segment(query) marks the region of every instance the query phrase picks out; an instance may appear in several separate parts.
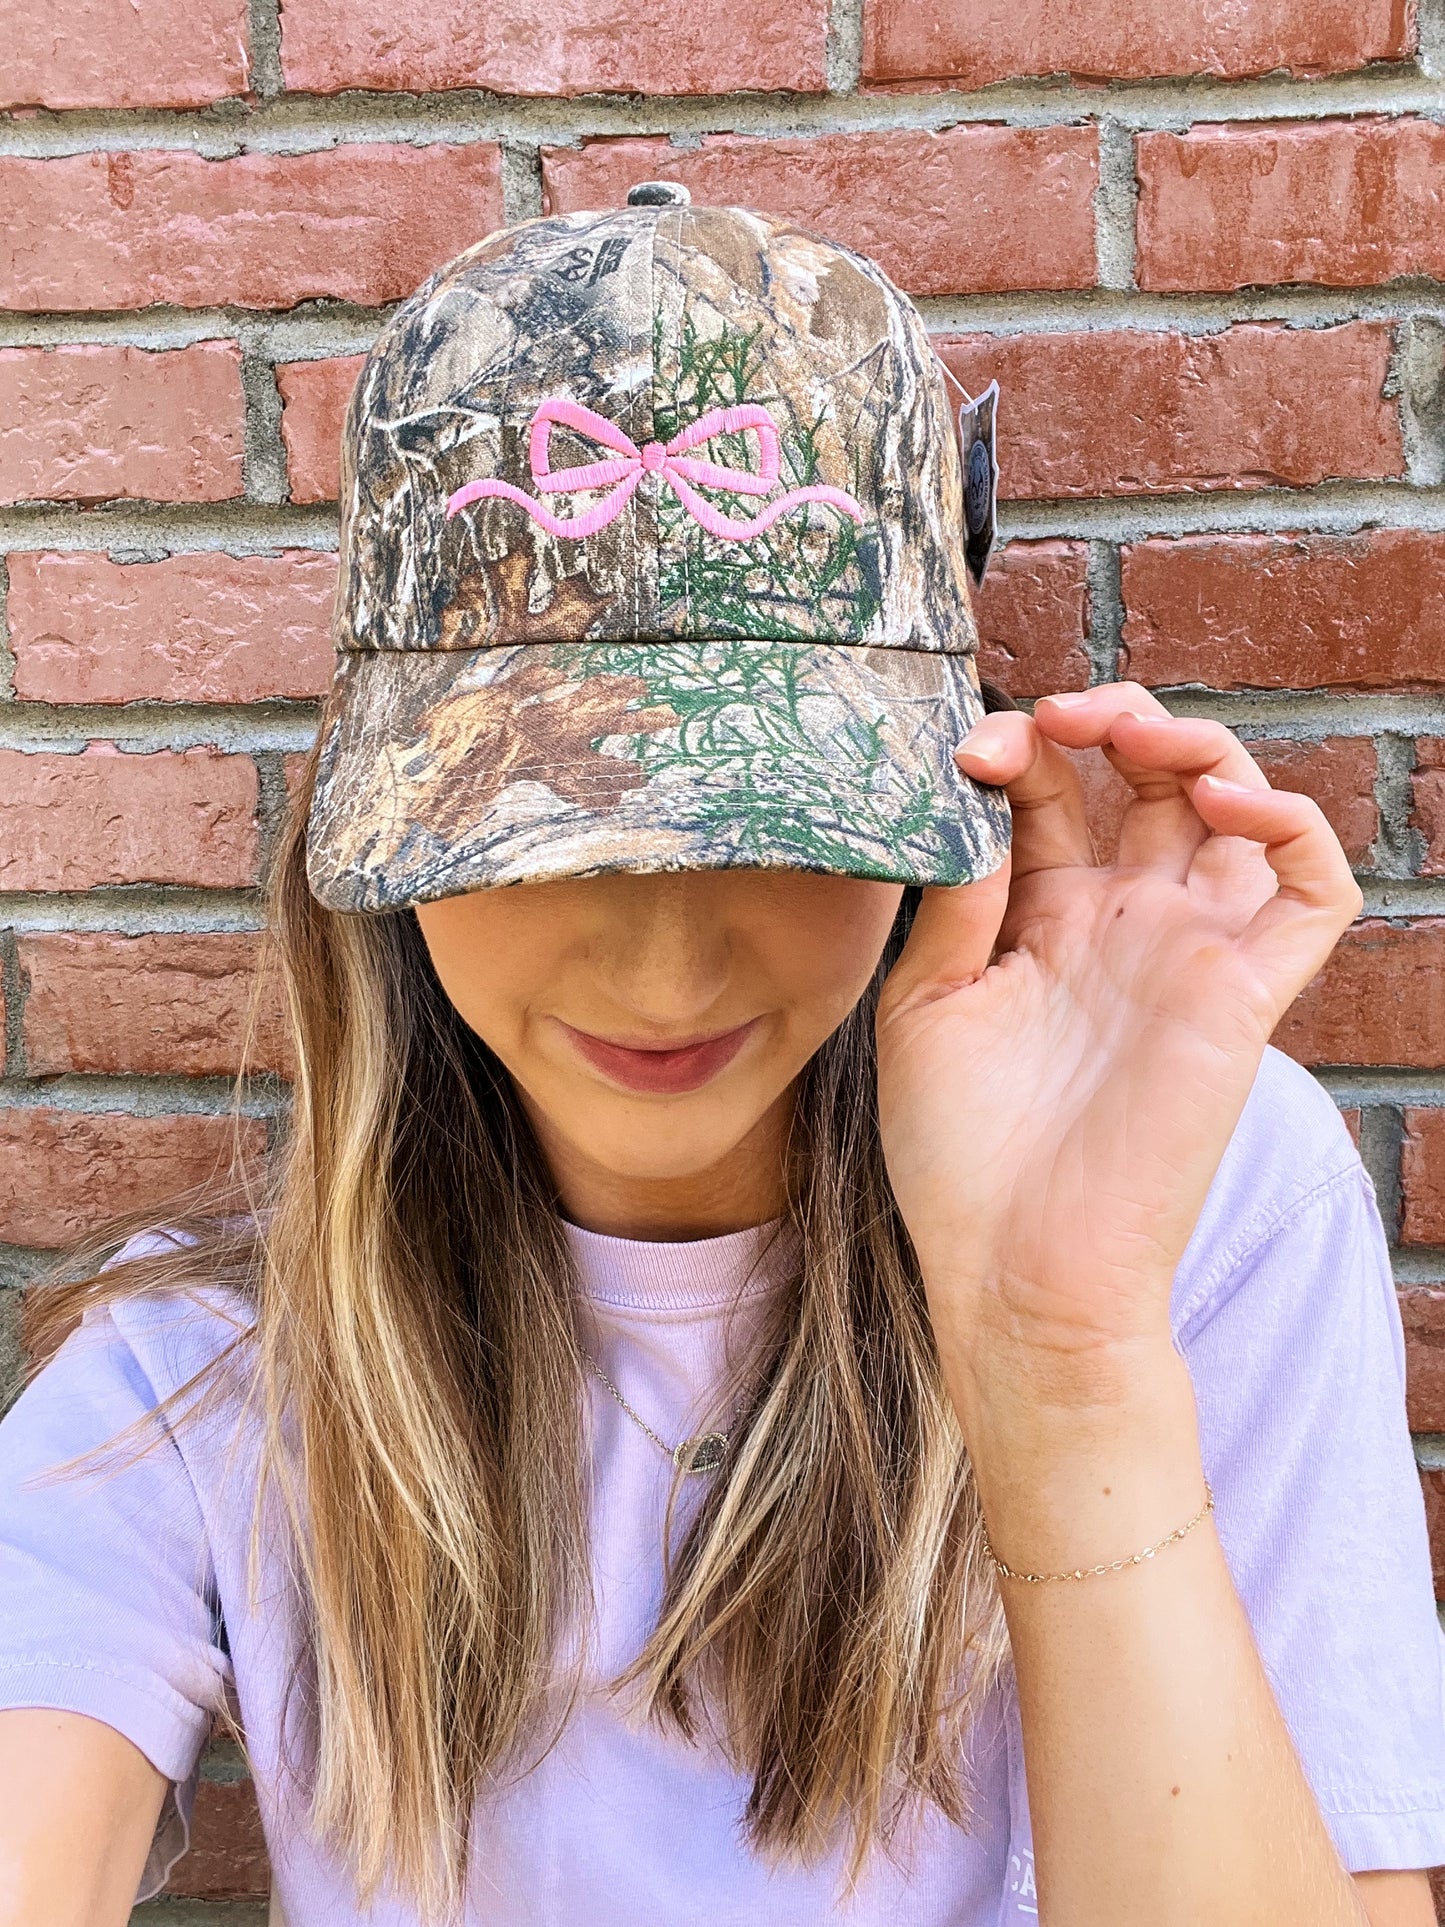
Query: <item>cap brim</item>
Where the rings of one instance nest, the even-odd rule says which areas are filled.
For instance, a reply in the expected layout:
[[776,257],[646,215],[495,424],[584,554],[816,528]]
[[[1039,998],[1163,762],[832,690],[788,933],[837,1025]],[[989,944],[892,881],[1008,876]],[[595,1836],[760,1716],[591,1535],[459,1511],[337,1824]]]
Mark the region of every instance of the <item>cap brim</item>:
[[569,642],[442,652],[357,652],[342,657],[322,720],[323,744],[307,830],[308,881],[322,904],[341,911],[381,911],[492,886],[624,872],[783,867],[916,884],[960,885],[990,873],[1007,852],[1011,819],[1003,791],[974,783],[957,769],[952,753],[983,710],[971,657],[933,651],[735,639],[667,642]]

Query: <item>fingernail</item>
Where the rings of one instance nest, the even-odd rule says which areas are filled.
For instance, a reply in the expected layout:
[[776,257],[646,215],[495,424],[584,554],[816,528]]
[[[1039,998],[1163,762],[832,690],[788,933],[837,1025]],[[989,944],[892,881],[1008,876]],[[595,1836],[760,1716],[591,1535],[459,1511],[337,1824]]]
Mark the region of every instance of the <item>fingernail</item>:
[[992,740],[986,738],[976,743],[967,738],[959,747],[961,751],[965,750],[972,758],[990,763],[997,760],[1001,752],[1001,746]]
[[1209,774],[1205,774],[1196,779],[1200,782],[1209,785],[1216,790],[1238,795],[1248,795],[1252,793],[1247,785],[1241,784]]
[[1050,694],[1046,699],[1057,707],[1065,709],[1077,709],[1085,705],[1090,701],[1089,693]]

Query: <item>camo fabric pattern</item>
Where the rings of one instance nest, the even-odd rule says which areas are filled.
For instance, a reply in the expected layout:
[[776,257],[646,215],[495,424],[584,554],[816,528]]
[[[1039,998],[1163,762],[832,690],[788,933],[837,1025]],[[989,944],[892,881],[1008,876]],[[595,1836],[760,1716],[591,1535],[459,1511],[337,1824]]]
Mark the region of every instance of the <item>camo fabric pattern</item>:
[[[546,218],[496,232],[438,274],[398,311],[365,364],[350,406],[342,454],[342,572],[336,607],[337,674],[326,707],[308,834],[308,870],[315,893],[333,909],[382,910],[492,884],[628,870],[778,865],[919,882],[962,882],[995,868],[1009,841],[1005,799],[959,774],[951,752],[979,713],[959,463],[939,370],[919,314],[869,260],[752,210],[672,207]],[[703,515],[738,534],[713,533],[659,466],[665,446],[716,410],[763,411],[776,430],[777,478],[766,484],[758,429],[717,432],[687,452],[708,464]],[[543,487],[561,471],[617,458],[636,484],[604,524],[581,536],[551,534],[536,516],[579,517],[608,491]],[[555,421],[540,466],[531,422],[540,404],[562,399],[610,424],[611,445]],[[480,482],[509,488],[448,508]]]

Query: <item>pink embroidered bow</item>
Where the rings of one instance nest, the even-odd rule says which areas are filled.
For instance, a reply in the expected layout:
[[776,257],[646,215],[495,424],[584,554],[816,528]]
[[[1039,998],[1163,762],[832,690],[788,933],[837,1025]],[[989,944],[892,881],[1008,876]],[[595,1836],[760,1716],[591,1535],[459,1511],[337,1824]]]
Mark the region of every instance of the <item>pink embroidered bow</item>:
[[[696,521],[711,534],[728,540],[745,540],[763,531],[790,509],[809,500],[830,504],[862,524],[864,514],[853,496],[832,486],[816,485],[791,489],[750,519],[730,518],[699,494],[693,484],[754,496],[766,495],[779,478],[779,432],[768,410],[757,404],[712,409],[688,425],[665,444],[653,440],[640,448],[611,421],[567,397],[552,397],[539,404],[530,423],[529,453],[532,478],[541,493],[608,488],[610,493],[584,513],[567,519],[555,516],[536,499],[503,479],[487,478],[467,483],[447,499],[448,519],[477,499],[499,495],[518,502],[539,525],[556,536],[581,537],[595,533],[617,517],[647,472],[663,476]],[[761,465],[757,474],[686,454],[715,435],[750,430],[758,433]],[[618,452],[616,457],[553,471],[548,457],[552,424],[561,423]]]

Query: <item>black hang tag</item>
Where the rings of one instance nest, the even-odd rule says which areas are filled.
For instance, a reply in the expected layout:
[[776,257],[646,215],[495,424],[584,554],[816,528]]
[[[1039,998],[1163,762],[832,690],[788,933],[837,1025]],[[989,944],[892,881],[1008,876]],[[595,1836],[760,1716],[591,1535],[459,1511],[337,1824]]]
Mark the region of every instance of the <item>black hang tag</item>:
[[962,460],[967,564],[976,584],[981,586],[997,539],[997,503],[999,472],[996,448],[996,432],[999,385],[995,379],[977,399],[966,400],[958,409],[959,446]]

